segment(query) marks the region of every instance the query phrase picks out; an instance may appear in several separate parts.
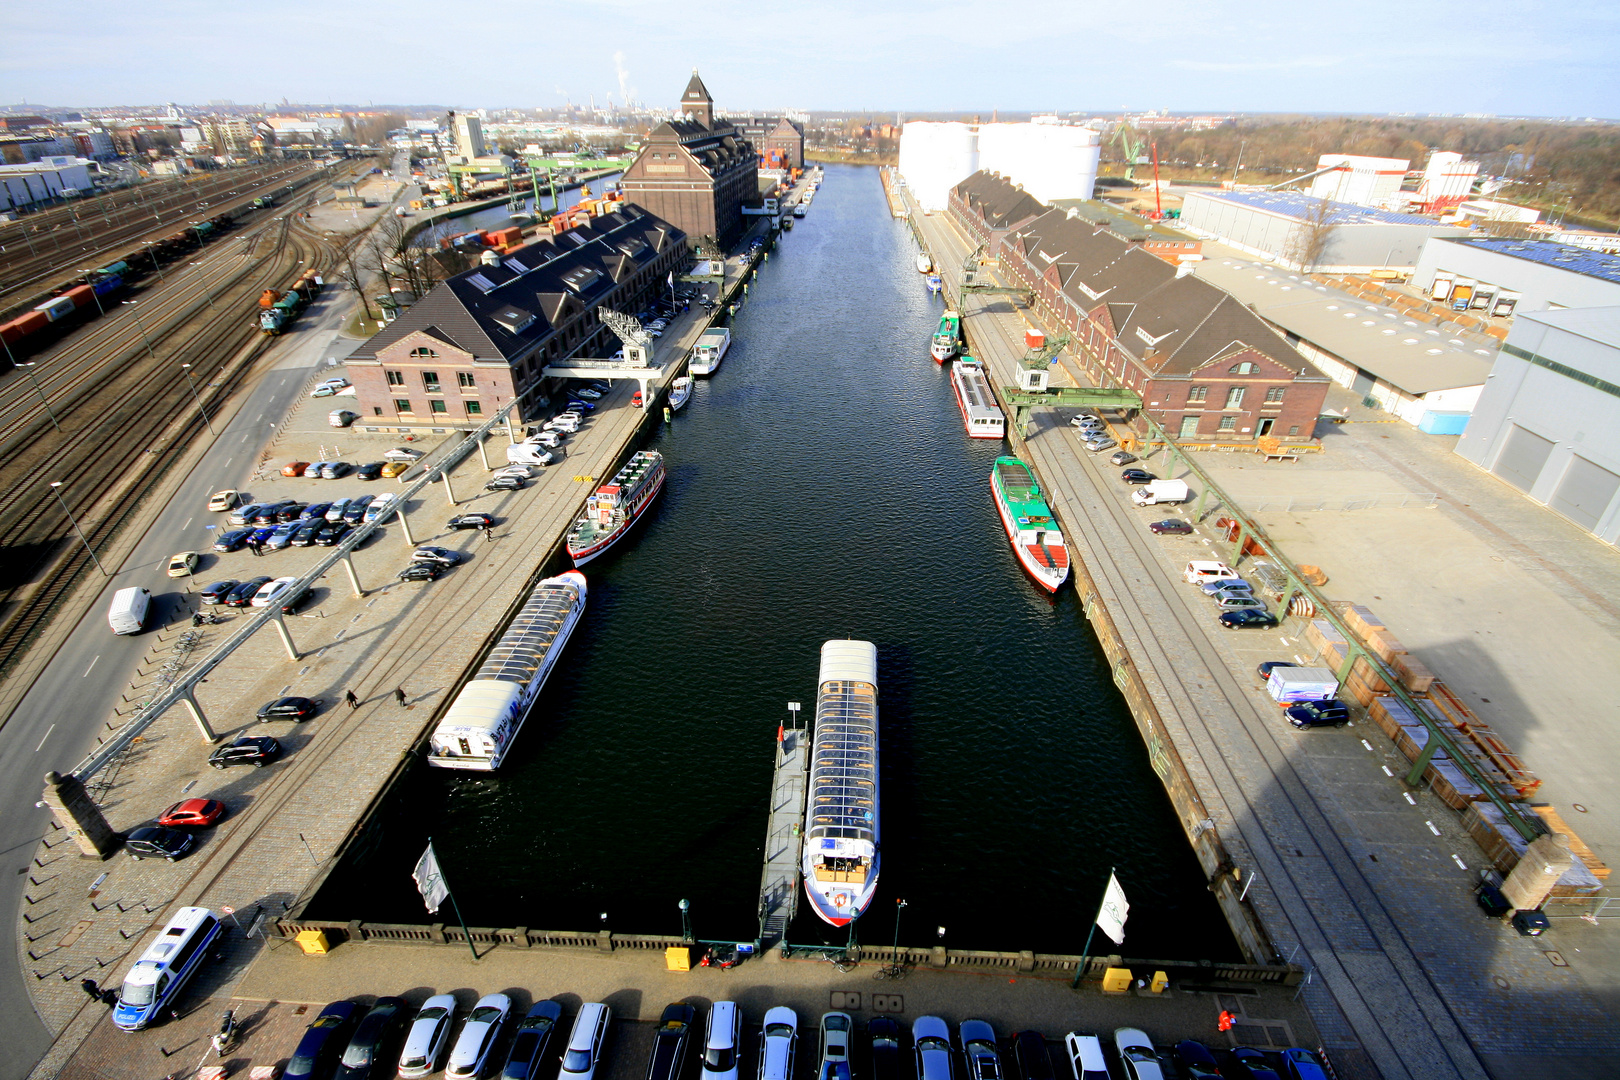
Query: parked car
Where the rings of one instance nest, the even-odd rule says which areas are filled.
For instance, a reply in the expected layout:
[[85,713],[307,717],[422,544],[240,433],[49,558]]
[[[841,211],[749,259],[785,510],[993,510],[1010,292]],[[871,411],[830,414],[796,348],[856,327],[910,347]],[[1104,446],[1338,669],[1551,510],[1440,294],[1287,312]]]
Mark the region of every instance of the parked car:
[[403,998],[384,997],[378,999],[358,1024],[339,1061],[333,1080],[384,1080],[397,1066],[396,1050],[409,1010],[409,1005]]
[[160,858],[173,862],[189,853],[197,842],[193,835],[173,828],[157,827],[141,827],[133,830],[125,836],[124,846],[131,859],[137,861],[147,858]]
[[851,1041],[854,1025],[851,1017],[846,1013],[839,1011],[829,1011],[821,1017],[820,1062],[818,1072],[818,1080],[851,1080]]
[[250,503],[239,506],[228,514],[227,523],[236,526],[247,526],[252,524],[260,509],[260,504],[254,503]]
[[381,519],[398,508],[399,502],[398,496],[391,492],[385,492],[375,497],[367,507],[362,516],[362,521],[367,523]]
[[265,736],[243,736],[216,750],[207,761],[211,767],[222,770],[230,766],[248,764],[261,768],[277,759],[280,755],[282,748],[278,740]]
[[270,576],[259,576],[242,582],[226,596],[223,602],[225,606],[241,608],[248,607],[259,589],[273,580]]
[[522,490],[525,484],[523,479],[515,476],[507,475],[494,477],[484,485],[484,490],[492,492],[497,491],[504,491],[508,492]]
[[340,521],[336,522],[326,521],[320,528],[313,539],[316,546],[335,546],[340,543],[352,528],[348,523]]
[[873,1080],[901,1080],[901,1044],[902,1032],[899,1024],[889,1017],[876,1017],[867,1022],[867,1030],[870,1043],[870,1066]]
[[376,497],[371,495],[362,495],[349,500],[344,510],[343,521],[350,525],[358,525],[361,521],[367,508]]
[[1316,1055],[1310,1050],[1298,1047],[1285,1049],[1282,1053],[1284,1067],[1287,1074],[1287,1080],[1328,1080],[1327,1074]]
[[1100,1040],[1097,1035],[1075,1031],[1065,1034],[1065,1048],[1070,1064],[1074,1080],[1113,1080],[1104,1057]]
[[335,522],[342,521],[346,510],[351,500],[347,498],[341,498],[332,502],[324,516],[328,522]]
[[536,1002],[517,1026],[500,1080],[534,1080],[546,1053],[552,1036],[560,1021],[563,1009],[556,1001]]
[[416,562],[431,562],[451,566],[458,565],[467,558],[462,552],[447,548],[429,545],[421,545],[416,548],[412,555],[412,560]]
[[1127,465],[1135,462],[1138,460],[1136,456],[1128,451],[1120,450],[1111,455],[1109,460],[1112,465],[1119,466]]
[[569,409],[579,408],[587,412],[593,411],[597,406],[593,403],[580,398],[571,398],[566,402]]
[[283,615],[294,615],[310,598],[309,587],[303,586],[281,593],[277,598]]
[[1185,1040],[1173,1046],[1172,1055],[1189,1080],[1220,1080],[1221,1074],[1217,1063],[1211,1051],[1201,1043],[1194,1040]]
[[511,1009],[511,1000],[506,994],[494,993],[480,998],[464,1023],[449,1056],[444,1073],[446,1080],[476,1080],[484,1069],[500,1036]]
[[429,997],[417,1012],[408,1030],[398,1064],[397,1075],[408,1080],[424,1077],[439,1070],[438,1062],[448,1044],[456,1003],[453,995],[443,994]]
[[1246,593],[1224,593],[1215,595],[1212,599],[1217,609],[1222,611],[1239,610],[1250,610],[1263,611],[1268,610],[1265,602]]
[[340,390],[349,386],[350,382],[346,377],[336,376],[325,380],[319,385],[332,387],[335,390]]
[[1342,727],[1350,721],[1349,710],[1344,703],[1335,699],[1329,699],[1322,701],[1301,702],[1286,708],[1285,714],[1290,723],[1297,728],[1302,729],[1327,726]]
[[1192,560],[1187,563],[1183,573],[1185,579],[1189,584],[1202,585],[1218,580],[1234,580],[1239,578],[1238,574],[1222,562],[1207,560]]
[[1252,585],[1247,580],[1240,578],[1220,579],[1204,582],[1200,587],[1201,591],[1208,596],[1241,594],[1252,595]]
[[347,427],[360,417],[352,411],[344,409],[334,409],[328,415],[329,426],[341,428]]
[[1121,474],[1121,480],[1128,485],[1148,484],[1158,479],[1156,475],[1144,469],[1131,467],[1124,469]]
[[1093,416],[1082,414],[1071,418],[1069,424],[1084,433],[1090,431],[1101,431],[1105,429],[1104,423],[1098,418]]
[[434,581],[444,574],[447,568],[444,564],[433,562],[412,562],[397,575],[398,580],[405,581]]
[[588,1003],[581,1006],[573,1025],[558,1075],[558,1080],[592,1080],[611,1018],[611,1010],[606,1004]]
[[700,1069],[701,1080],[738,1080],[738,1070],[741,1024],[741,1011],[734,1001],[716,1001],[710,1008]]
[[235,489],[223,489],[211,495],[208,501],[207,507],[209,511],[228,511],[234,508],[240,497],[239,492]]
[[453,530],[470,529],[485,529],[493,527],[495,521],[492,516],[486,513],[476,512],[456,515],[449,520],[446,527]]
[[1289,668],[1299,666],[1292,661],[1264,661],[1257,666],[1256,673],[1262,685],[1267,684],[1272,672],[1280,668]]
[[274,533],[278,525],[266,525],[253,528],[244,541],[244,547],[255,549],[262,549]]
[[797,1018],[793,1009],[783,1006],[776,1006],[767,1011],[762,1032],[757,1075],[757,1080],[791,1080],[797,1040]]
[[1236,1047],[1231,1052],[1231,1057],[1236,1063],[1236,1068],[1227,1071],[1234,1074],[1235,1080],[1281,1080],[1265,1054],[1259,1050],[1249,1047]]
[[292,504],[291,500],[259,505],[251,523],[258,526],[273,525],[280,523],[281,519],[280,515],[286,507]]
[[384,452],[382,456],[385,462],[398,462],[411,463],[419,460],[425,456],[425,452],[409,447],[397,447]]
[[1105,435],[1099,437],[1086,440],[1085,445],[1086,449],[1094,453],[1115,448],[1118,444],[1116,440],[1111,437]]
[[394,461],[384,463],[381,472],[381,478],[392,479],[401,476],[411,468],[412,462]]
[[293,538],[303,525],[302,520],[283,522],[275,528],[265,542],[264,546],[271,550],[282,550],[290,546]]
[[917,1080],[952,1080],[951,1046],[949,1029],[941,1018],[934,1016],[922,1016],[913,1022],[912,1029]]
[[330,502],[319,502],[306,505],[301,510],[299,520],[305,522],[324,519],[331,506]]
[[262,585],[250,602],[251,607],[269,607],[275,602],[279,594],[298,581],[297,577],[283,576],[269,581]]
[[360,465],[355,471],[356,478],[362,481],[373,481],[380,478],[384,462],[370,462]]
[[526,441],[551,449],[557,449],[563,441],[563,435],[555,431],[543,431],[529,437]]
[[1038,1031],[1026,1030],[1013,1035],[1013,1054],[1022,1080],[1056,1080],[1045,1038]]
[[227,579],[213,583],[208,586],[199,593],[200,602],[205,605],[217,605],[223,602],[226,596],[239,585],[240,581]]
[[261,722],[283,720],[304,721],[318,712],[321,700],[295,696],[286,696],[268,702],[257,711],[256,718]]
[[331,463],[324,461],[316,461],[309,464],[304,473],[305,478],[314,479],[322,479],[325,467]]
[[247,540],[252,534],[254,530],[250,528],[240,528],[222,532],[214,543],[213,547],[216,552],[231,552],[239,549],[244,546]]
[[588,400],[593,401],[599,400],[603,396],[601,392],[588,387],[582,387],[575,391],[579,396]]
[[351,463],[344,461],[326,462],[321,471],[321,479],[339,479],[354,471]]
[[217,800],[202,798],[191,798],[176,803],[167,808],[157,819],[157,825],[171,828],[182,827],[206,827],[214,825],[226,815],[225,805]]
[[981,1020],[971,1019],[962,1021],[959,1026],[959,1035],[966,1064],[968,1080],[1002,1080],[1003,1075],[1000,1055],[994,1031],[990,1024]]
[[696,1009],[688,1003],[677,1002],[667,1005],[654,1032],[654,1040],[647,1067],[646,1080],[680,1080],[692,1026],[696,1017]]
[[313,1080],[330,1075],[338,1057],[346,1045],[350,1031],[363,1007],[349,1001],[338,1001],[327,1005],[308,1026],[282,1073],[282,1080]]
[[329,526],[324,518],[309,518],[301,519],[290,539],[290,546],[305,547],[313,545],[320,532]]
[[1240,628],[1273,628],[1279,625],[1279,619],[1265,611],[1253,609],[1223,610],[1218,617],[1221,626],[1229,629]]
[[1149,523],[1148,527],[1151,532],[1155,534],[1186,535],[1195,532],[1192,524],[1186,521],[1178,519],[1167,519]]
[[1163,1072],[1152,1044],[1143,1031],[1133,1028],[1123,1027],[1115,1030],[1115,1046],[1130,1080],[1164,1080]]
[[284,477],[302,477],[310,464],[309,462],[297,461],[293,461],[283,466],[281,472]]

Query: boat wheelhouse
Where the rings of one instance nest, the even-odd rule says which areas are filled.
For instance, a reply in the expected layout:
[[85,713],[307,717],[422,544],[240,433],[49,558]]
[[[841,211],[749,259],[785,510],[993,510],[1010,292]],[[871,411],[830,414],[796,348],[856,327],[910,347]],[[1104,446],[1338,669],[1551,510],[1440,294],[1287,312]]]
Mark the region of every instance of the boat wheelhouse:
[[584,514],[571,527],[566,539],[567,549],[576,567],[582,566],[604,552],[625,535],[646,508],[662,489],[665,477],[664,459],[657,451],[637,451],[611,481],[588,497]]
[[997,458],[990,477],[994,499],[1006,533],[1021,564],[1040,586],[1054,593],[1070,575],[1070,559],[1059,525],[1041,494],[1039,486],[1027,464],[1014,456]]
[[956,310],[948,310],[943,313],[937,329],[931,340],[930,354],[934,360],[942,365],[957,355],[961,342],[960,315]]
[[831,925],[844,926],[864,913],[874,894],[879,871],[877,651],[873,642],[835,639],[822,646],[805,818],[802,874],[809,899],[818,916]]
[[952,364],[952,386],[963,418],[965,431],[971,438],[999,439],[1005,436],[1005,418],[994,397],[982,365],[971,356],[964,356]]
[[585,576],[576,570],[542,580],[441,719],[430,740],[428,764],[439,767],[476,771],[493,771],[499,767],[512,746],[533,703],[555,665],[586,604],[587,588]]

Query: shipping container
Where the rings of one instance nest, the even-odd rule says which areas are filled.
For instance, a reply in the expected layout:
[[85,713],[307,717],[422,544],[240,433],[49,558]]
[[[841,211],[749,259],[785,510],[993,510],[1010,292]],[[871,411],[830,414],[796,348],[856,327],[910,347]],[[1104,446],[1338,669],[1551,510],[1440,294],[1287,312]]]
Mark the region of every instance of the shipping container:
[[45,314],[47,321],[53,322],[62,318],[74,311],[76,306],[73,300],[64,295],[56,297],[37,306],[33,311]]
[[73,302],[75,308],[96,308],[95,291],[90,285],[80,285],[68,290],[63,296]]
[[1043,331],[1036,329],[1026,328],[1024,335],[1026,347],[1032,350],[1039,350],[1045,347],[1045,335]]
[[124,283],[121,275],[108,275],[96,278],[92,287],[96,296],[104,297],[121,289]]

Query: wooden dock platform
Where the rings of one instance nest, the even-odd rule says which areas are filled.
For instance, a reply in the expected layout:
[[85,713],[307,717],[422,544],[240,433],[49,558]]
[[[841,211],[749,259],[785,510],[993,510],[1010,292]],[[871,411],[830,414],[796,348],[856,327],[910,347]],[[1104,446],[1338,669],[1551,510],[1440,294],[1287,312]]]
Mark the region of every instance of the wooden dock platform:
[[760,949],[768,949],[781,941],[796,912],[800,874],[803,821],[810,742],[809,724],[791,723],[779,728],[760,891]]

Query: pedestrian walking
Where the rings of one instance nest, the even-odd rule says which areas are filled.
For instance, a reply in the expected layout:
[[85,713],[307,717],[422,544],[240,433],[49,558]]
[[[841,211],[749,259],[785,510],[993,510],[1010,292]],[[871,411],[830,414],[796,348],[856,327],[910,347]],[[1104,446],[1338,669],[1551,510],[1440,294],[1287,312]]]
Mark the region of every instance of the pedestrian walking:
[[352,689],[346,690],[345,699],[348,705],[352,709],[358,709],[360,702]]
[[394,692],[397,702],[400,706],[405,706],[407,699],[406,695],[402,687],[397,687]]
[[84,978],[81,982],[81,988],[91,999],[98,1002],[102,1000],[102,991],[98,984],[93,980],[89,978]]
[[488,527],[484,527],[482,531],[487,541],[492,543],[495,538],[492,530]]
[[263,552],[262,551],[261,545],[256,544],[252,544],[250,548],[256,557],[262,557]]

